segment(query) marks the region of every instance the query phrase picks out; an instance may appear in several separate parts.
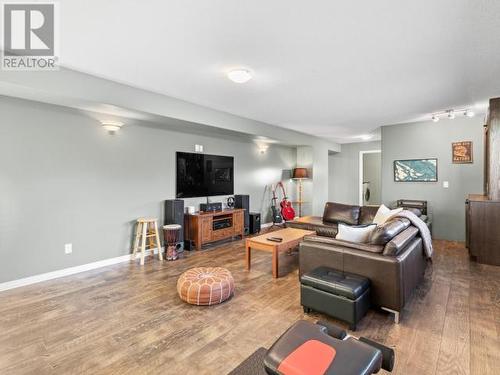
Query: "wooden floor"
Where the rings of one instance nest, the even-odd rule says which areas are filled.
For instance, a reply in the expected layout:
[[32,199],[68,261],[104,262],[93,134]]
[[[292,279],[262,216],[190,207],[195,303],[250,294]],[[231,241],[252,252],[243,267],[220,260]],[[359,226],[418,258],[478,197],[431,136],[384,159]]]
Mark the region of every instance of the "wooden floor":
[[[275,280],[271,276],[271,254],[255,250],[250,273],[245,268],[243,242],[236,241],[212,250],[191,253],[184,259],[172,262],[147,261],[144,267],[134,262],[117,265],[6,292],[0,293],[0,374],[225,374],[260,346],[268,346],[289,326],[298,319],[316,320],[320,315],[304,316],[300,306],[297,273],[297,254],[283,254],[280,260],[280,273],[283,277]],[[356,335],[363,335],[396,348],[395,374],[500,374],[500,268],[470,263],[462,244],[436,241],[436,256],[423,284],[406,307],[399,325],[394,325],[390,314],[371,310],[360,324]],[[211,307],[194,307],[181,302],[176,293],[176,279],[189,266],[226,266],[234,275],[236,286],[235,296],[226,303]]]

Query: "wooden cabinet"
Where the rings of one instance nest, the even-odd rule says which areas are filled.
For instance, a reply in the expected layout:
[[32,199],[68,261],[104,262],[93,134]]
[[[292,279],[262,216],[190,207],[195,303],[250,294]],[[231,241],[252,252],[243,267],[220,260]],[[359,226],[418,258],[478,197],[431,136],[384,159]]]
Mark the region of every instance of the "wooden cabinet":
[[485,128],[485,182],[486,188],[485,193],[491,200],[500,201],[500,98],[496,98],[494,99],[490,99],[489,106]]
[[213,223],[211,217],[202,217],[200,221],[201,225],[201,239],[203,243],[208,242],[210,242],[212,238],[212,231],[213,233],[212,227]]
[[244,232],[244,211],[239,211],[241,212],[236,212],[234,215],[234,231],[235,235],[239,235],[239,234]]
[[203,244],[239,236],[244,237],[244,209],[233,209],[214,212],[202,212],[190,215],[186,214],[184,219],[185,223],[185,239],[194,243],[197,250],[201,250]]
[[500,98],[496,98],[489,101],[489,107],[484,134],[484,145],[485,151],[484,158],[485,162],[484,175],[484,194],[471,194],[466,201],[466,245],[469,250],[469,254],[480,263],[495,265],[500,265]]
[[469,250],[470,256],[476,259],[478,263],[494,265],[500,265],[500,201],[489,200],[487,196],[481,195],[470,195],[466,202],[466,245]]

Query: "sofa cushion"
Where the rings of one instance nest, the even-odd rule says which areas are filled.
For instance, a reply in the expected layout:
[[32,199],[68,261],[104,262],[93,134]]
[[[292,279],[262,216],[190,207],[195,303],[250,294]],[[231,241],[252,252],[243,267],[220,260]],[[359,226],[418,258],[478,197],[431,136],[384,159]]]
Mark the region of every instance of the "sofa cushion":
[[372,232],[376,229],[376,225],[374,224],[366,226],[351,226],[340,223],[338,225],[338,232],[335,238],[340,240],[349,241],[357,243],[368,243],[370,239]]
[[314,235],[304,236],[304,241],[317,243],[335,246],[339,247],[343,247],[370,252],[373,253],[377,253],[381,254],[384,250],[384,246],[379,245],[367,244],[356,243],[348,241],[340,240],[334,238],[330,238],[322,236]]
[[410,226],[411,223],[408,219],[404,218],[395,217],[395,218],[390,219],[384,223],[376,226],[375,230],[371,232],[370,238],[368,242],[372,244],[380,245],[384,245],[394,238],[397,235]]
[[396,236],[390,241],[386,245],[383,251],[383,255],[393,256],[397,256],[404,249],[405,249],[408,244],[418,235],[419,231],[416,227],[410,226]]
[[337,203],[331,202],[327,202],[325,206],[323,217],[323,221],[331,223],[343,223],[351,225],[357,225],[359,220],[360,210],[359,206],[352,205],[348,205]]
[[368,224],[372,224],[375,216],[379,208],[379,206],[362,206],[360,210],[359,224],[362,225]]

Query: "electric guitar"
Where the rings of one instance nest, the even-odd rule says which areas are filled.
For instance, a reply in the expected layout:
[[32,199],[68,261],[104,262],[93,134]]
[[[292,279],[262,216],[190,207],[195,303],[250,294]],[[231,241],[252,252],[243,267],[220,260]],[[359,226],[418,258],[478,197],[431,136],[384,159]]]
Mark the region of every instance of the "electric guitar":
[[277,185],[278,185],[282,188],[283,197],[280,203],[281,211],[281,215],[285,221],[293,220],[295,217],[295,212],[290,201],[288,199],[286,195],[286,192],[283,184],[280,180]]
[[271,187],[273,196],[272,200],[271,207],[272,218],[273,224],[278,224],[282,223],[283,219],[281,215],[280,209],[278,209],[277,204],[276,188],[272,184]]

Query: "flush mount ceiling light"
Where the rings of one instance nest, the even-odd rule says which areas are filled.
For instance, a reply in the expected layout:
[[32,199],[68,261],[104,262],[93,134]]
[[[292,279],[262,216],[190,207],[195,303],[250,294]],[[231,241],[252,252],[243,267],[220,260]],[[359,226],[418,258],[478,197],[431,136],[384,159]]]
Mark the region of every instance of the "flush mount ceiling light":
[[433,122],[438,122],[442,117],[446,117],[451,120],[455,119],[456,118],[456,114],[462,114],[467,117],[471,118],[475,116],[475,112],[469,109],[459,109],[457,110],[451,109],[449,110],[448,110],[432,114],[431,118]]
[[362,134],[364,135],[360,135],[359,138],[361,138],[361,139],[366,141],[372,139],[373,137],[373,135],[369,134]]
[[110,133],[113,134],[119,130],[120,130],[124,123],[117,121],[113,121],[107,120],[105,121],[101,121],[101,123],[102,127]]
[[245,69],[235,69],[233,70],[232,70],[227,73],[227,77],[232,81],[236,83],[245,83],[252,79],[252,75],[249,70]]

